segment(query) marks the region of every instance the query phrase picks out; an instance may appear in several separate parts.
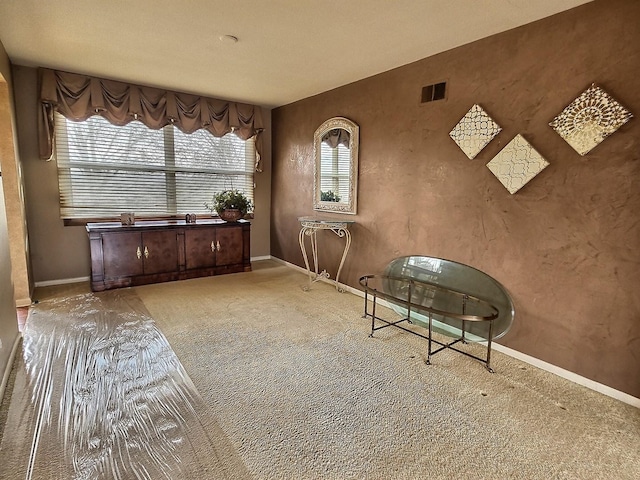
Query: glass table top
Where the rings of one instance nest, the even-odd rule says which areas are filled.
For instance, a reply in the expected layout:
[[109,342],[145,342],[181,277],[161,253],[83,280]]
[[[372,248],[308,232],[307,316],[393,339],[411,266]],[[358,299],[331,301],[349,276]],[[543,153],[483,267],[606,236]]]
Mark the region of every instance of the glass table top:
[[[481,316],[486,315],[486,303],[498,309],[497,317],[493,321],[492,339],[499,338],[507,333],[513,322],[515,311],[511,297],[503,286],[489,275],[472,267],[453,261],[428,256],[406,256],[395,259],[388,264],[383,274],[384,276],[414,279],[435,286],[443,287],[439,290],[432,288],[415,289],[416,298],[412,298],[412,303],[417,303],[423,306],[447,312],[459,311],[460,296],[449,293],[452,291],[459,292],[475,298],[468,306]],[[434,330],[449,336],[459,336],[462,326],[462,320],[443,314],[433,314]],[[467,336],[469,341],[482,341],[487,339],[489,334],[489,321],[468,321],[464,329],[471,334]],[[393,282],[386,285],[387,293],[403,299],[402,282]],[[428,318],[424,312],[412,311],[411,318],[414,323],[426,325]],[[400,315],[406,315],[407,308],[393,303],[393,307]]]

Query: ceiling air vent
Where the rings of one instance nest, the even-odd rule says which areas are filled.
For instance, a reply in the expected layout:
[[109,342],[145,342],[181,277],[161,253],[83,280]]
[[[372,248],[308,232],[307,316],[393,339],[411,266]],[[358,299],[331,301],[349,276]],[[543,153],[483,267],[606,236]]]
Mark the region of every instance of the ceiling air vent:
[[446,82],[442,82],[422,87],[422,103],[445,99],[446,93]]

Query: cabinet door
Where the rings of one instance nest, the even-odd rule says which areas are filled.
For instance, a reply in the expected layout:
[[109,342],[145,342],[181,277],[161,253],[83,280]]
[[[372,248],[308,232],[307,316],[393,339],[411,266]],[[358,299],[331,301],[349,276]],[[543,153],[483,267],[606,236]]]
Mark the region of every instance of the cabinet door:
[[164,230],[146,231],[142,233],[142,238],[144,265],[144,275],[173,272],[178,271],[178,248],[176,231],[172,229]]
[[216,263],[216,253],[215,249],[216,243],[216,228],[213,227],[209,228],[194,228],[185,230],[185,237],[186,269],[206,268],[213,267]]
[[242,227],[221,227],[217,229],[216,236],[216,248],[219,243],[220,247],[216,254],[216,266],[235,264],[241,264],[243,260],[243,236]]
[[111,279],[130,276],[141,275],[143,271],[141,240],[141,234],[138,232],[110,232],[102,234],[102,244],[104,260],[104,279]]

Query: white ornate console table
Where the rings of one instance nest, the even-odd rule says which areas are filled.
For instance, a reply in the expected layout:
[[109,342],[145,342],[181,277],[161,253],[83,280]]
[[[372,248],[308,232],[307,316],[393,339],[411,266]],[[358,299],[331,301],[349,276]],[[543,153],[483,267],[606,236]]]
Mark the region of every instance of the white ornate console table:
[[[356,222],[353,220],[328,219],[313,217],[298,217],[302,227],[299,234],[299,241],[309,279],[309,286],[303,287],[307,291],[313,283],[324,278],[330,278],[329,273],[325,270],[319,271],[318,261],[317,230],[330,230],[338,236],[346,240],[345,246],[336,275],[335,281],[336,289],[340,292],[344,291],[339,285],[339,277],[351,244],[351,234],[348,227]],[[313,271],[311,270],[304,240],[305,236],[310,238],[314,267]]]

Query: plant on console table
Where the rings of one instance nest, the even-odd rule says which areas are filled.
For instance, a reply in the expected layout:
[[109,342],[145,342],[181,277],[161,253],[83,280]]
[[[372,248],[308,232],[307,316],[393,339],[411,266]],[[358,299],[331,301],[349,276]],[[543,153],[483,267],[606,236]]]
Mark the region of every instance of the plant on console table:
[[252,210],[253,206],[251,200],[247,198],[245,194],[235,188],[234,190],[226,190],[218,193],[213,196],[211,204],[205,202],[205,207],[212,211],[217,213],[221,219],[230,222],[234,222],[244,217]]
[[338,194],[334,193],[331,189],[327,191],[321,191],[321,201],[338,202],[340,202],[341,198]]

